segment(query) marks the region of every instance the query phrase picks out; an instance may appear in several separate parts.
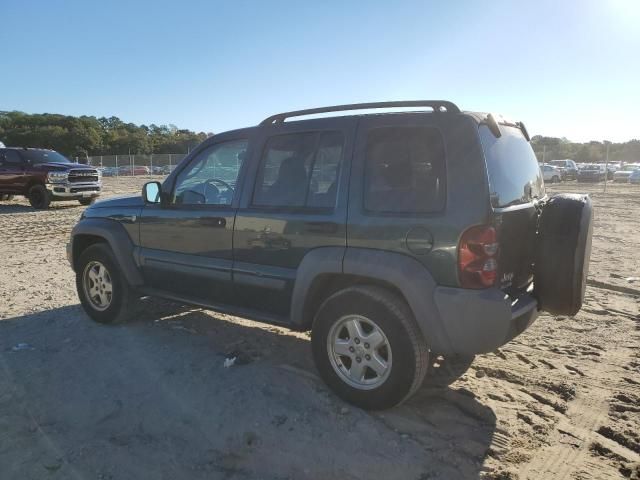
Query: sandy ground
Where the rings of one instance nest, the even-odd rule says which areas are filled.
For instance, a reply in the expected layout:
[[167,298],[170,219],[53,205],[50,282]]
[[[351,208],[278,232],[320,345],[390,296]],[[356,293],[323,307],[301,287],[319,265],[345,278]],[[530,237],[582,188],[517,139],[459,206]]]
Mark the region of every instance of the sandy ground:
[[[308,336],[242,319],[151,300],[143,317],[130,324],[112,327],[93,324],[79,307],[72,273],[63,253],[70,231],[84,208],[73,202],[55,204],[49,211],[35,212],[23,199],[0,203],[0,477],[15,479],[319,479],[550,478],[585,479],[640,478],[640,282],[626,279],[640,276],[640,187],[614,185],[603,195],[601,185],[568,184],[553,188],[557,191],[585,191],[591,193],[596,209],[592,263],[585,307],[575,318],[542,316],[529,331],[497,352],[479,356],[469,371],[448,389],[424,388],[404,406],[381,413],[368,413],[342,403],[320,381],[311,362]],[[138,191],[144,179],[107,179],[105,196]],[[227,354],[240,355],[240,364],[224,369]]]

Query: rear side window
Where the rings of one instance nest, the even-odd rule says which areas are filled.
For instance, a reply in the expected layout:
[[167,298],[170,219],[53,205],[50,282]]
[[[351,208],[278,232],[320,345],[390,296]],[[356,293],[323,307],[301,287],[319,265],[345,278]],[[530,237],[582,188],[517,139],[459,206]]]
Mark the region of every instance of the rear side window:
[[530,145],[518,127],[500,126],[502,135],[496,138],[486,125],[480,125],[479,132],[486,159],[491,201],[492,206],[498,208],[527,203],[536,198],[543,198],[545,193],[543,180],[537,159]]
[[307,132],[274,136],[268,140],[261,161],[253,196],[253,204],[259,206],[302,207],[320,207],[331,208],[335,206],[337,188],[343,153],[344,137],[341,132]]
[[445,154],[443,140],[438,128],[423,126],[408,126],[406,127],[389,127],[375,128],[369,131],[366,144],[364,204],[365,210],[373,212],[414,213],[425,213],[439,211],[444,207],[445,193]]

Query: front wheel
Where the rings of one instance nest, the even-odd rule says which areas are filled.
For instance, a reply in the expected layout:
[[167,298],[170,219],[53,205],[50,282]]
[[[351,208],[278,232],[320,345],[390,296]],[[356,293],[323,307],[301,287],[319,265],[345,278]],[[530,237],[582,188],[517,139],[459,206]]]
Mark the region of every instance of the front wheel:
[[86,206],[92,205],[95,201],[95,197],[92,197],[88,198],[83,198],[78,200],[81,205]]
[[111,324],[125,321],[135,313],[138,299],[122,272],[109,246],[103,243],[99,243],[90,246],[82,252],[76,266],[76,284],[78,295],[84,310],[95,322]]
[[49,193],[46,188],[42,185],[34,185],[29,189],[28,194],[28,198],[30,203],[33,208],[38,209],[47,209],[49,206],[51,201],[51,197]]
[[327,299],[321,306],[313,323],[312,342],[314,361],[322,378],[336,394],[346,401],[365,409],[387,409],[399,404],[408,398],[420,387],[428,368],[429,355],[427,346],[406,303],[396,295],[380,287],[368,286],[356,286],[339,291]]
[[554,183],[558,183],[560,182],[560,178],[557,176],[553,176],[551,182]]

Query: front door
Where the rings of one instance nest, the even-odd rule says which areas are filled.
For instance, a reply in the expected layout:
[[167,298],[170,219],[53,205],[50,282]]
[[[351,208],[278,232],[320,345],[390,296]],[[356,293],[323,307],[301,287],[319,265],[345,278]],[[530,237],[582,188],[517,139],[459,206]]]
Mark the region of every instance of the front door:
[[217,138],[216,143],[204,144],[188,163],[167,180],[171,185],[163,184],[163,191],[168,193],[163,204],[152,204],[144,207],[140,224],[140,260],[146,284],[154,288],[205,303],[227,304],[231,290],[231,281],[233,229],[238,200],[239,180],[249,145],[248,136],[227,136]]
[[307,252],[320,247],[346,246],[346,230],[347,184],[350,157],[356,121],[352,118],[326,120],[322,119],[279,124],[263,129],[259,143],[261,147],[248,173],[234,232],[234,285],[238,302],[242,307],[258,309],[287,321],[297,269]]

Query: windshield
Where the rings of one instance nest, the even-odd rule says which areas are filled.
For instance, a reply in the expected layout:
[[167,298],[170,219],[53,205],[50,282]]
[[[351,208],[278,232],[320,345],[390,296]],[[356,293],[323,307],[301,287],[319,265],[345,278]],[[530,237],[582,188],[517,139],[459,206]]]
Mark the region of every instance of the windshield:
[[34,164],[45,163],[71,163],[71,161],[67,158],[61,154],[55,151],[49,150],[22,150],[21,153],[23,157],[29,160]]
[[486,159],[492,207],[503,207],[527,203],[536,198],[541,198],[545,195],[544,184],[537,159],[529,143],[524,137],[518,127],[500,126],[502,134],[498,139],[494,136],[486,125],[479,126],[479,132]]

